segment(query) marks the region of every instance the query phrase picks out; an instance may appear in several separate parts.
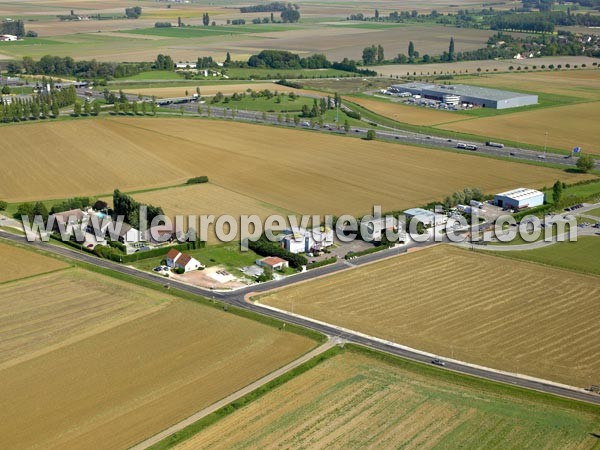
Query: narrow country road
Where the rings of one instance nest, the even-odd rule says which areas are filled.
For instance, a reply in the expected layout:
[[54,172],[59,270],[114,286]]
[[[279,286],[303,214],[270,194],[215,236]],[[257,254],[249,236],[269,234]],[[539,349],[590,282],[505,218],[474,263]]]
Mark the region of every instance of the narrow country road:
[[[273,318],[286,323],[298,325],[329,336],[341,336],[339,327],[282,311],[270,309],[257,304],[247,302],[244,297],[250,293],[259,293],[343,270],[354,270],[339,262],[276,281],[252,286],[231,292],[216,292],[171,280],[167,283],[170,289],[176,289],[206,298],[212,298],[226,304]],[[545,380],[528,377],[517,374],[503,372],[458,361],[451,361],[443,369],[525,388],[596,404],[600,404],[600,396],[584,389],[560,384]],[[28,242],[25,238],[0,230],[0,238],[32,247],[67,258],[118,272],[163,286],[165,282],[164,278],[88,254],[81,253],[73,249],[41,242]],[[345,341],[425,364],[431,364],[432,357],[429,353],[403,346],[349,330],[342,333]],[[402,249],[393,248],[364,256],[351,262],[358,266],[401,253]],[[421,246],[432,244],[414,244]]]
[[203,409],[183,420],[130,448],[130,450],[143,450],[150,447],[171,435],[179,431],[205,417],[223,407],[237,400],[295,368],[330,349],[336,345],[335,339],[329,338],[325,343],[298,358],[290,363],[235,392]]

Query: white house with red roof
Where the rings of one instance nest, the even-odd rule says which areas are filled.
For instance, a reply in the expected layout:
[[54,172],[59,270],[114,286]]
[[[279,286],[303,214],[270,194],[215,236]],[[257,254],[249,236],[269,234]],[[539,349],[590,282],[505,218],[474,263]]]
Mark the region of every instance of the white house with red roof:
[[171,268],[176,269],[181,269],[187,272],[200,269],[206,267],[197,260],[191,256],[187,254],[181,252],[175,249],[171,249],[167,254],[166,259],[166,265]]

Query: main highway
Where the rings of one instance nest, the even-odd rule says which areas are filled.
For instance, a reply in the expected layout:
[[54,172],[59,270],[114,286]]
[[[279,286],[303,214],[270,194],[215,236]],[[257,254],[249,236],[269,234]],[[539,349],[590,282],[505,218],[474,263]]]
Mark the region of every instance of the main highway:
[[[279,280],[229,292],[219,292],[208,290],[165,278],[127,266],[103,259],[68,248],[38,241],[30,242],[23,237],[0,230],[0,237],[18,243],[27,245],[62,257],[114,271],[171,289],[175,289],[206,298],[211,298],[228,305],[274,318],[282,322],[301,326],[329,336],[341,338],[345,341],[429,365],[433,357],[429,355],[348,330],[342,331],[338,327],[288,313],[263,307],[247,301],[245,297],[251,293],[259,293],[318,277],[349,269],[348,264],[341,262],[315,269]],[[493,381],[596,404],[600,404],[600,396],[590,392],[525,377],[452,361],[439,370],[449,370]],[[406,251],[406,247],[385,250],[352,260],[351,265],[361,265],[379,260]],[[428,243],[410,244],[422,246]]]
[[[330,124],[326,124],[322,127],[315,125],[311,128],[307,121],[301,120],[298,124],[294,123],[279,122],[279,114],[245,110],[238,110],[234,111],[228,107],[218,107],[210,104],[211,116],[216,118],[268,124],[291,128],[300,128],[320,132],[336,134],[348,134],[363,138],[371,128],[354,126],[347,133]],[[500,148],[487,146],[485,142],[474,140],[461,140],[462,143],[474,145],[478,148],[475,152],[511,159],[526,161],[535,161],[571,167],[576,166],[576,158],[550,152],[542,152],[523,148],[507,146]],[[445,149],[468,153],[474,153],[473,151],[457,149],[458,140],[398,129],[377,124],[375,131],[378,139],[393,142]],[[202,115],[207,116],[208,105],[192,101],[186,103],[174,103],[161,106],[172,110],[174,114],[179,113],[182,107],[185,113],[197,114],[199,105],[202,111]],[[80,88],[76,90],[81,98],[85,97],[91,93],[93,98],[104,98],[101,91],[90,91],[85,88]],[[128,101],[138,101],[139,97],[135,95],[127,94]],[[348,106],[342,105],[342,110],[352,110]],[[142,97],[146,101],[152,101],[151,97]],[[302,96],[317,98],[314,94]],[[365,120],[366,123],[375,123],[371,120]],[[600,159],[596,164],[600,169]]]

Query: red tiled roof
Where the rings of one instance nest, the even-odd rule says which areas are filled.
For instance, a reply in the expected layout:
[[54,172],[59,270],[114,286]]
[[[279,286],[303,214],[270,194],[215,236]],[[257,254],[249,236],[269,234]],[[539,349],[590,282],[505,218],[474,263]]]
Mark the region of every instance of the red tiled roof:
[[179,265],[184,266],[185,266],[191,261],[192,257],[189,255],[182,253],[176,263]]
[[167,258],[173,260],[175,260],[180,253],[179,251],[175,249],[171,249],[167,254]]
[[283,259],[278,257],[266,257],[262,259],[262,262],[271,266],[273,266],[282,263],[286,263],[286,260]]

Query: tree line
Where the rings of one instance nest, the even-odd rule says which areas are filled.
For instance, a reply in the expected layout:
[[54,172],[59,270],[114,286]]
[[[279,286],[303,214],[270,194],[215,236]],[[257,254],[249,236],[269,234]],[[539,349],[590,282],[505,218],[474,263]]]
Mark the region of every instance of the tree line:
[[241,7],[239,8],[241,13],[269,12],[281,12],[287,9],[294,9],[299,10],[299,5],[285,2],[270,2],[270,3]]
[[232,61],[225,65],[231,67],[247,67],[277,69],[323,69],[330,68],[344,71],[360,73],[366,75],[376,75],[376,72],[359,68],[356,61],[350,60],[346,58],[341,62],[330,62],[324,54],[316,54],[306,57],[301,57],[297,54],[283,50],[263,50],[259,54],[251,56],[247,62]]
[[151,205],[139,203],[130,196],[121,192],[119,189],[115,189],[113,193],[113,207],[112,214],[115,219],[119,216],[123,216],[125,222],[138,229],[140,228],[140,219],[139,214],[140,206],[146,206],[147,210],[147,219],[146,228],[149,228],[151,221],[157,216],[165,214],[162,208]]
[[15,98],[8,102],[0,102],[0,121],[5,123],[48,118],[57,118],[60,113],[60,108],[75,104],[77,97],[74,86],[69,87],[61,90],[51,89],[50,94],[43,94],[28,98]]
[[24,37],[26,34],[23,20],[17,20],[15,21],[4,21],[0,23],[0,34],[5,34],[14,35],[20,38]]
[[308,260],[302,255],[292,253],[281,247],[279,244],[272,242],[263,234],[256,242],[248,241],[248,248],[261,256],[272,256],[279,257],[289,262],[289,265],[293,268],[299,269],[308,264]]

